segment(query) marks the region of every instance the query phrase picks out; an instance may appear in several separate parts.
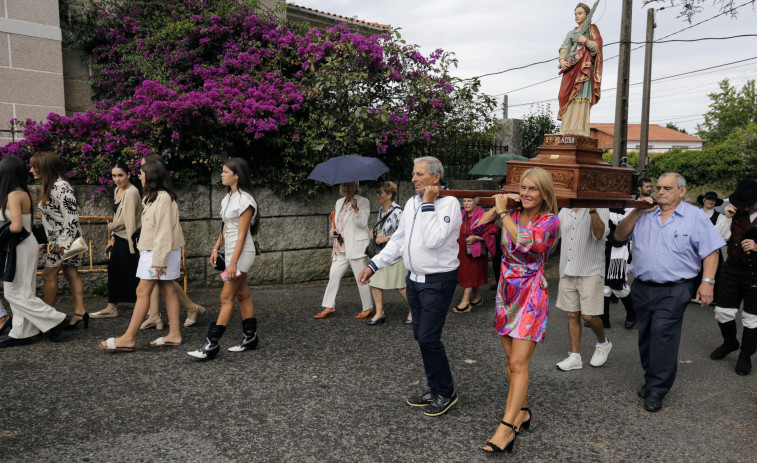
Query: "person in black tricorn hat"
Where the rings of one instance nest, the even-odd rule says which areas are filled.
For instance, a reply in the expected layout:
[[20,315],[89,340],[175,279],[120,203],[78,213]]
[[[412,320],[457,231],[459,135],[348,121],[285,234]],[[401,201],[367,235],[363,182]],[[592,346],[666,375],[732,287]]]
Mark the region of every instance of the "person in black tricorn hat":
[[720,213],[713,208],[723,205],[724,200],[718,197],[717,193],[712,191],[708,191],[703,195],[699,195],[697,199],[698,203],[703,205],[702,210],[710,219],[715,226]]
[[[714,360],[719,360],[740,348],[740,352],[735,369],[738,375],[748,375],[751,371],[751,357],[757,350],[757,248],[755,242],[757,238],[757,181],[747,178],[739,183],[735,192],[729,196],[730,205],[725,207],[723,215],[718,219],[716,227],[726,241],[728,256],[720,274],[718,296],[716,300],[715,316],[724,340],[723,344],[714,350],[709,356]],[[742,322],[743,330],[741,345],[737,338],[737,329],[735,317],[743,300]]]
[[[724,200],[720,198],[716,192],[710,191],[697,197],[697,202],[703,206],[702,210],[709,218],[713,225],[716,225],[718,218],[721,214],[713,208],[723,205]],[[701,268],[696,278],[691,302],[695,303],[699,303],[700,301],[696,299],[696,289],[702,281],[702,272]],[[719,272],[723,264],[722,254],[718,253],[718,271],[715,277],[716,281],[719,280]],[[714,294],[715,300],[717,300],[718,284],[714,288]],[[723,238],[727,240],[727,236]]]

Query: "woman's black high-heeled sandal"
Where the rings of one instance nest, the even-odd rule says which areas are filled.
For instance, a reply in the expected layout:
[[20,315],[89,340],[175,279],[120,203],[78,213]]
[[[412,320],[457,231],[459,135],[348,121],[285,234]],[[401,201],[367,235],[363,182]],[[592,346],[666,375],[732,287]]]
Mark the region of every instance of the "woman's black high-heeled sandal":
[[69,324],[63,329],[68,330],[75,330],[80,322],[84,322],[84,329],[88,329],[89,319],[90,319],[89,315],[90,314],[85,312],[84,314],[75,314],[71,317],[81,317],[75,322],[77,323]]
[[518,430],[519,433],[521,429],[530,430],[530,424],[532,416],[532,414],[529,408],[528,407],[524,407],[520,409],[522,410],[520,411],[527,411],[529,414],[529,419],[523,422],[520,426]]
[[501,424],[502,424],[513,429],[513,436],[502,449],[489,441],[484,445],[488,445],[492,450],[488,450],[481,448],[484,452],[492,454],[496,454],[506,452],[511,453],[516,439],[518,434],[515,426],[502,420],[501,419]]

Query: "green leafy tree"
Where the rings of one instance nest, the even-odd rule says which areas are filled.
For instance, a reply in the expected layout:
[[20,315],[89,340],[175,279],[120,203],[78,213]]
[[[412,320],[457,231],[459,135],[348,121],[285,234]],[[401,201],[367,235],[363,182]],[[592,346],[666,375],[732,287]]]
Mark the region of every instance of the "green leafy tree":
[[655,178],[666,172],[677,172],[684,176],[688,183],[694,185],[711,184],[729,182],[736,176],[741,175],[745,166],[740,147],[735,143],[706,147],[701,150],[690,150],[674,149],[666,153],[653,156],[650,161],[649,176]]
[[709,106],[709,110],[705,115],[705,121],[697,126],[697,135],[705,140],[710,144],[718,144],[724,141],[733,131],[745,128],[750,122],[757,122],[757,92],[755,88],[755,80],[749,80],[740,91],[731,85],[727,78],[719,83],[720,91],[709,95],[711,102]]
[[549,104],[545,105],[536,104],[538,105],[532,105],[529,111],[523,118],[522,141],[521,153],[520,154],[528,158],[532,158],[538,154],[538,146],[542,144],[544,135],[557,132],[559,126],[552,116]]
[[757,123],[749,123],[746,128],[734,131],[727,138],[719,147],[722,149],[727,149],[737,153],[742,159],[744,163],[744,170],[738,171],[733,173],[734,182],[745,178],[757,178]]
[[688,133],[685,129],[679,127],[675,124],[672,122],[668,122],[665,126],[666,128],[678,131],[685,134],[689,134]]
[[[705,5],[709,3],[719,8],[721,12],[729,15],[735,18],[738,14],[737,7],[738,9],[737,0],[643,0],[643,6],[645,7],[650,4],[663,3],[669,3],[671,7],[679,8],[679,18],[684,17],[688,22],[692,22],[694,16],[703,11]],[[755,0],[752,0],[751,3],[755,3]]]

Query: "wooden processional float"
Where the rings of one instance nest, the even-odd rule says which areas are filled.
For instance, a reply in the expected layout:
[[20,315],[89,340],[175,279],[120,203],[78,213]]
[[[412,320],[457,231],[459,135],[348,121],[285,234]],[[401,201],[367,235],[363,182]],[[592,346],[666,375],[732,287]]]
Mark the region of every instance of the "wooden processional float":
[[[533,167],[540,167],[550,172],[554,181],[558,207],[595,208],[644,208],[653,207],[648,202],[632,200],[630,196],[633,172],[631,169],[614,167],[602,160],[602,150],[597,148],[598,140],[590,137],[559,134],[550,134],[544,136],[544,143],[539,147],[537,156],[528,161],[507,161],[506,183],[502,190],[442,190],[439,196],[453,196],[459,198],[474,197],[481,206],[494,206],[493,195],[505,193],[518,193],[520,189],[520,181],[524,172]],[[508,200],[508,207],[515,207],[514,202]]]

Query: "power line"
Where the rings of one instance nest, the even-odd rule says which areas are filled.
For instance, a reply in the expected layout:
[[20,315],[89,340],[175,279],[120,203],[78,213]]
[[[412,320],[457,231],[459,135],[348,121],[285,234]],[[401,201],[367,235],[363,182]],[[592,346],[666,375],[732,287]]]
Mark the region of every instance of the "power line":
[[[704,68],[657,78],[651,80],[652,82],[657,81],[671,79],[677,77],[701,73],[706,71],[720,68],[735,64],[757,59],[757,56],[749,58]],[[534,102],[517,104],[513,105],[508,105],[509,108],[524,106],[528,106],[533,104],[537,104],[554,101],[557,98],[551,98],[546,100],[542,100]],[[602,92],[608,92],[618,90],[615,87],[610,89],[603,89]],[[644,82],[635,82],[628,87],[641,85]]]
[[[655,40],[651,42],[653,43],[659,44],[663,43],[684,42],[694,42],[712,40],[725,40],[737,38],[748,37],[756,37],[757,34],[743,34],[739,35],[720,37],[705,37],[693,39],[682,39],[660,40]],[[647,41],[631,41],[630,44],[645,44],[650,43]]]
[[[726,14],[730,13],[740,8],[754,3],[754,0],[750,0],[742,4],[720,13],[714,16],[664,36],[654,42],[657,43],[666,43],[664,42],[657,42],[680,33]],[[508,72],[522,69],[554,61],[554,57],[547,60],[536,62],[521,66],[506,69],[502,71],[494,72],[472,77],[464,80],[469,80],[478,79],[489,76],[502,74]],[[549,79],[517,89],[493,95],[495,97],[532,87],[559,78],[560,76]],[[618,57],[620,55],[615,55],[603,60],[606,62]],[[621,43],[619,41],[604,44],[605,47],[608,46]],[[630,50],[635,51],[643,47],[643,45]],[[630,42],[633,43],[641,43],[645,44],[647,42]]]

